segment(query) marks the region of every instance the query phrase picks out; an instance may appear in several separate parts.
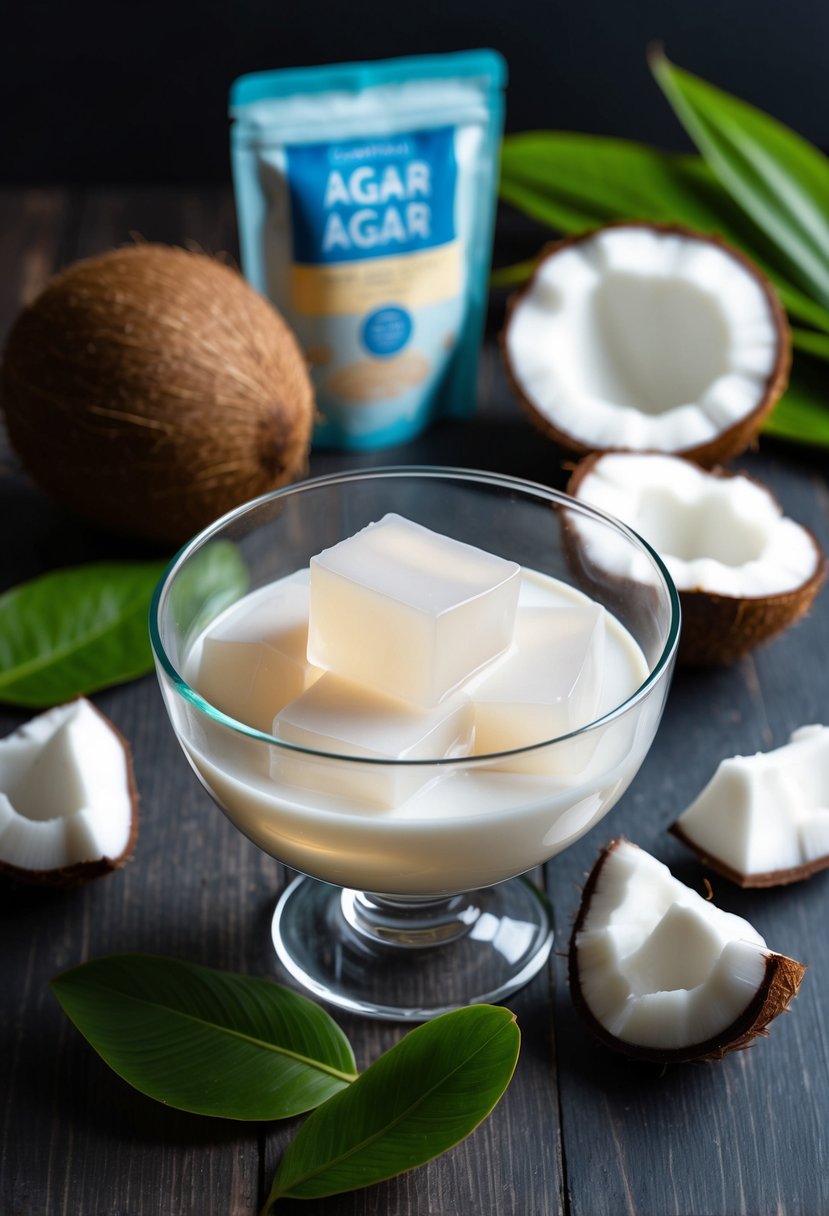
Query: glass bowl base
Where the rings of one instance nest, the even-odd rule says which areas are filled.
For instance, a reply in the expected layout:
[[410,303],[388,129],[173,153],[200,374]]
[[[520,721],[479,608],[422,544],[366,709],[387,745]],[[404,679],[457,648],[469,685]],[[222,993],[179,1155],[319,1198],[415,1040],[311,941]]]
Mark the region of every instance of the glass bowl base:
[[336,887],[302,875],[289,884],[276,906],[271,931],[277,956],[290,975],[313,997],[348,1011],[380,1020],[422,1022],[457,1008],[477,1003],[498,1003],[526,984],[547,962],[553,943],[551,912],[544,894],[525,878],[515,878],[495,886],[442,899],[424,899],[371,894]]

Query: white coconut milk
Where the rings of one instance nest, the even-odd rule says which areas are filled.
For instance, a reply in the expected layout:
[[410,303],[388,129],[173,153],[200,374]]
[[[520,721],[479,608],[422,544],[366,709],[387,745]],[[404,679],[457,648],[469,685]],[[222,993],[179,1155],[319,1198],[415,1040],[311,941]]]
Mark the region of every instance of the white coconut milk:
[[[260,847],[290,866],[332,883],[388,894],[438,896],[498,882],[539,865],[587,831],[618,799],[642,763],[663,705],[657,695],[602,721],[636,692],[648,675],[646,659],[630,634],[611,614],[605,614],[605,634],[594,728],[561,741],[517,754],[389,766],[346,758],[310,757],[273,741],[252,738],[179,700],[177,709],[192,719],[180,733],[195,770],[238,828]],[[560,582],[534,572],[522,571],[519,607],[593,607],[589,598]],[[377,807],[355,793],[375,772],[385,780],[390,767],[407,770],[401,789],[414,791],[397,805]],[[267,599],[279,600],[280,583],[257,590],[232,607],[207,633],[232,634],[233,616],[256,618]],[[191,648],[184,674],[198,690],[204,635]],[[326,779],[304,789],[298,782],[303,764],[326,767]],[[239,677],[239,667],[228,657],[224,677],[230,687]],[[211,672],[212,685],[223,674]]]

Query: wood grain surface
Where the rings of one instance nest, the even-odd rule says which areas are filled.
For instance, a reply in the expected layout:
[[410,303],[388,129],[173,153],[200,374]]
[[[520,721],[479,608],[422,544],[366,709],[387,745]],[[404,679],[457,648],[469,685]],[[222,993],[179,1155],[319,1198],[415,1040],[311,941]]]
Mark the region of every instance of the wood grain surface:
[[[746,892],[712,876],[665,829],[708,779],[721,758],[781,745],[797,725],[829,721],[829,615],[825,588],[808,620],[729,670],[677,673],[655,746],[626,796],[597,828],[545,867],[542,877],[554,907],[558,948],[548,968],[508,1003],[518,1016],[524,1043],[515,1080],[492,1116],[463,1144],[422,1169],[366,1191],[315,1202],[282,1202],[279,1212],[326,1216],[739,1216],[821,1216],[829,1211],[827,1136],[829,1105],[829,873],[781,890]],[[285,874],[228,823],[194,779],[172,735],[153,676],[94,697],[132,744],[141,799],[141,828],[135,857],[123,872],[73,891],[47,891],[3,881],[0,892],[0,1210],[4,1216],[178,1216],[247,1216],[257,1212],[294,1123],[254,1126],[181,1115],[135,1093],[107,1069],[63,1015],[49,991],[49,977],[72,964],[116,950],[151,951],[283,981],[269,945],[269,919]],[[769,1038],[719,1064],[663,1069],[626,1062],[593,1043],[571,1009],[563,956],[583,879],[601,845],[620,832],[654,853],[697,890],[710,876],[717,903],[750,919],[773,947],[810,965],[792,1012],[773,1024]],[[0,335],[57,267],[132,238],[185,243],[234,256],[237,247],[231,199],[225,190],[144,189],[129,191],[10,191],[0,195]],[[499,470],[563,488],[567,474],[560,454],[533,430],[510,399],[491,340],[482,359],[479,413],[473,421],[441,424],[408,445],[354,458],[326,452],[312,457],[312,474],[378,463],[452,464]],[[6,446],[0,448],[0,590],[50,569],[104,557],[146,556],[150,551],[71,520],[29,483]],[[772,485],[788,514],[810,526],[829,550],[829,507],[825,455],[763,440],[758,451],[732,463]],[[402,1029],[338,1015],[363,1067],[400,1037]],[[0,733],[6,734],[30,715],[0,709]],[[502,301],[494,300],[490,320],[496,326]]]

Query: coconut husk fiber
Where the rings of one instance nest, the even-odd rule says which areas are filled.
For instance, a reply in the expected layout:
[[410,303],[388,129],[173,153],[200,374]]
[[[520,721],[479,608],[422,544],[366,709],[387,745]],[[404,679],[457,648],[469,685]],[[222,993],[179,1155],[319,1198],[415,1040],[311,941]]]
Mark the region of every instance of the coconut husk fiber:
[[295,479],[305,471],[314,413],[313,394],[303,355],[291,330],[274,308],[233,269],[206,255],[152,243],[110,251],[74,264],[59,274],[18,318],[8,338],[0,375],[0,398],[11,441],[28,473],[47,494],[79,515],[109,529],[176,546],[217,517],[242,502]]

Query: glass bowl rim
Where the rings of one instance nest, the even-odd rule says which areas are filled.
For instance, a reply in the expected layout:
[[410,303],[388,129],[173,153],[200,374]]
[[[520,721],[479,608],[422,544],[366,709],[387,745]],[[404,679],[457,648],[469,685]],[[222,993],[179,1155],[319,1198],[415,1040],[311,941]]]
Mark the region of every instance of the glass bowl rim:
[[[680,595],[661,557],[646,540],[625,523],[604,510],[536,481],[484,470],[434,465],[390,465],[329,473],[293,483],[251,499],[226,512],[189,539],[172,558],[155,586],[149,612],[149,634],[154,657],[179,696],[217,723],[245,737],[296,754],[343,763],[395,768],[440,767],[487,767],[500,759],[520,756],[583,736],[632,711],[669,672],[678,646],[681,620]],[[158,625],[159,613],[178,568],[232,522],[280,498],[308,492],[327,484],[400,478],[417,477],[482,484],[546,498],[549,503],[569,508],[612,527],[646,554],[656,568],[668,594],[670,617],[666,640],[656,663],[633,693],[602,716],[570,732],[518,748],[488,754],[405,760],[344,754],[308,748],[275,737],[228,716],[201,696],[174,666],[162,642]]]

